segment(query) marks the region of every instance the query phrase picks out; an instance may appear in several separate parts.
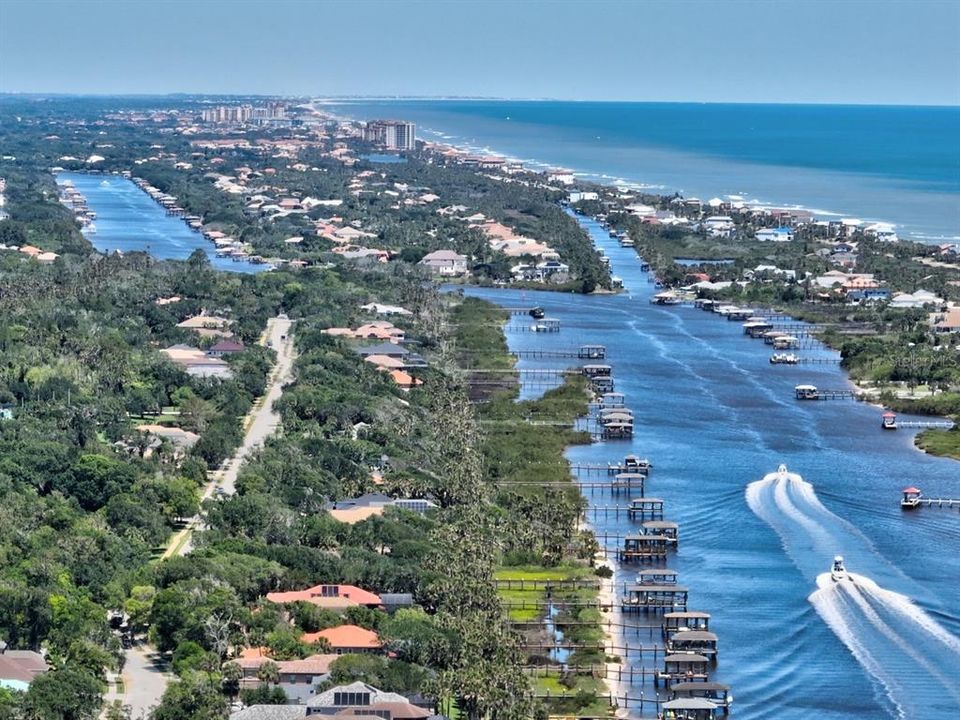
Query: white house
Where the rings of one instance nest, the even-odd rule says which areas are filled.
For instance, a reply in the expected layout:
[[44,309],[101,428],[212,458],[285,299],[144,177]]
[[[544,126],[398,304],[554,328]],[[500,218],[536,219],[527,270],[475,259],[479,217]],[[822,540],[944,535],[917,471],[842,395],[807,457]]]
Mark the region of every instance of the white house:
[[794,239],[794,235],[792,229],[787,227],[769,228],[757,231],[755,235],[756,240],[762,242],[789,242]]
[[569,193],[569,203],[576,203],[582,201],[595,201],[599,199],[598,193],[594,192],[587,192],[575,191]]
[[930,292],[921,289],[913,293],[899,293],[893,296],[890,302],[890,308],[900,309],[911,308],[921,308],[927,305],[941,306],[945,303],[943,299]]
[[458,277],[464,275],[467,270],[467,257],[450,250],[443,249],[432,252],[426,255],[421,259],[420,264],[430,269],[432,273],[442,276],[453,277]]
[[713,216],[706,218],[703,222],[703,226],[708,235],[712,237],[728,237],[733,233],[735,225],[731,217],[725,216]]

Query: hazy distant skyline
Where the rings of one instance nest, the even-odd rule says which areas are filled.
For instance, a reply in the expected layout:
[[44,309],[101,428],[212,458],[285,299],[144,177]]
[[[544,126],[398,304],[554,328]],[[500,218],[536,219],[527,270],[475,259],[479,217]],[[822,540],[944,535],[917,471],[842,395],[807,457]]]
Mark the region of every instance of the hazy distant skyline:
[[960,105],[960,0],[853,0],[629,2],[603,1],[458,2],[385,0],[320,1],[300,0],[141,0],[0,0],[0,92],[128,94],[204,93],[225,94],[428,96],[470,96],[593,100],[838,103]]

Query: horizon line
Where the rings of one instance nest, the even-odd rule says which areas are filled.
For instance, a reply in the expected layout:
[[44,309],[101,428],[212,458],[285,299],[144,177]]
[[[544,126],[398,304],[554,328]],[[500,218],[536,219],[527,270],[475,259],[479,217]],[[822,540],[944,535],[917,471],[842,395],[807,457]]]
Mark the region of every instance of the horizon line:
[[960,109],[960,101],[954,104],[928,103],[848,101],[844,102],[822,101],[800,101],[724,100],[664,100],[642,99],[585,99],[554,97],[525,97],[462,95],[439,95],[327,94],[315,95],[303,94],[191,92],[187,91],[130,93],[98,92],[86,92],[0,91],[0,98],[222,98],[270,98],[311,100],[315,102],[358,101],[381,101],[392,102],[415,101],[449,102],[453,101],[488,102],[555,102],[611,104],[622,103],[645,104],[708,105],[767,105],[800,106],[867,107],[902,107]]

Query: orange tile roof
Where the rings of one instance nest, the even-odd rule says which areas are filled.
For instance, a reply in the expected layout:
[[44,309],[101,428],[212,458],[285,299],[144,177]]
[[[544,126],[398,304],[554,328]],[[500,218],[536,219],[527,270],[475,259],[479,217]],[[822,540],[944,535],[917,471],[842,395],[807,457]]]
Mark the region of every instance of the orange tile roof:
[[401,370],[390,370],[389,375],[399,387],[408,388],[418,386],[423,384],[423,381]]
[[[322,607],[347,607],[361,605],[377,606],[381,604],[380,596],[351,585],[320,584],[303,590],[267,593],[266,600],[280,604],[301,601],[309,602]],[[337,588],[336,594],[332,594],[328,589]]]
[[333,649],[352,649],[356,648],[367,649],[378,649],[383,646],[376,632],[354,625],[348,624],[326,629],[315,633],[307,633],[301,636],[301,641],[309,644],[314,643],[321,639],[326,639]]

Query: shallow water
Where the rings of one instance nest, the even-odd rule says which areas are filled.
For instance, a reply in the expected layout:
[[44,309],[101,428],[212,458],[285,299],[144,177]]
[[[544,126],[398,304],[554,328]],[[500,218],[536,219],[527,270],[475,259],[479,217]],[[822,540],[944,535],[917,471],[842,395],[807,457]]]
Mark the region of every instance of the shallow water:
[[[948,718],[960,711],[960,698],[932,669],[948,674],[960,665],[955,645],[960,624],[960,518],[955,510],[922,509],[906,514],[898,506],[900,488],[914,483],[928,495],[959,496],[960,463],[919,453],[912,445],[913,431],[882,431],[878,407],[853,401],[796,402],[792,387],[804,381],[835,390],[850,386],[837,365],[771,366],[771,346],[744,337],[740,324],[691,307],[650,305],[649,298],[656,292],[632,249],[622,249],[593,221],[583,220],[627,290],[617,297],[470,288],[467,292],[510,307],[538,304],[562,322],[560,333],[508,332],[511,349],[570,349],[584,343],[605,344],[617,387],[636,416],[633,441],[608,441],[569,449],[572,462],[608,463],[630,452],[649,457],[654,465],[645,494],[666,499],[666,517],[680,523],[680,549],[667,563],[690,590],[690,609],[709,611],[721,645],[715,679],[732,685],[735,717],[764,719],[772,708],[785,720],[917,717],[917,709]],[[817,579],[837,553],[847,556],[847,569],[865,579],[855,592],[818,588]],[[782,462],[804,479],[793,487],[757,486]],[[598,531],[626,533],[637,528],[628,518],[599,517],[592,523]],[[564,367],[576,360],[520,360],[520,367]],[[599,493],[587,496],[594,505],[625,503],[625,499]],[[619,569],[617,583],[631,581],[639,566]],[[629,694],[652,696],[653,687],[636,685]],[[826,348],[797,351],[802,355],[836,355]],[[523,388],[525,398],[543,392],[540,386]]]

